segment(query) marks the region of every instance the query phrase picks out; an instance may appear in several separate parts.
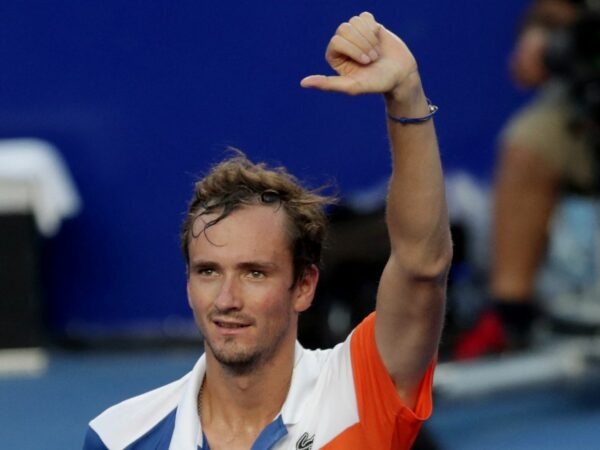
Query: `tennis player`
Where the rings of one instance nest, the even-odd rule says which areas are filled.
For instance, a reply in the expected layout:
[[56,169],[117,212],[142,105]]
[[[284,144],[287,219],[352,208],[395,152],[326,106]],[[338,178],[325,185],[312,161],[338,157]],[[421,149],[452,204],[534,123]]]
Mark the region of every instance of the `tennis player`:
[[[319,277],[318,266],[326,222],[323,208],[331,199],[301,186],[286,170],[253,163],[240,153],[214,167],[208,175],[197,183],[182,230],[182,245],[187,264],[187,298],[205,342],[205,351],[189,374],[172,383],[113,406],[90,422],[84,449],[264,450],[269,449],[340,449],[409,450],[423,421],[432,413],[431,387],[444,313],[446,278],[452,255],[440,160],[432,117],[437,108],[426,99],[415,59],[403,41],[376,21],[371,13],[364,12],[338,27],[327,48],[326,58],[336,75],[311,75],[300,81],[303,87],[350,94],[378,94],[384,97],[391,150],[392,167],[386,219],[392,249],[377,292],[376,311],[364,319],[344,342],[329,350],[306,350],[297,342],[298,314],[310,307]],[[382,148],[365,148],[375,158],[384,157]]]

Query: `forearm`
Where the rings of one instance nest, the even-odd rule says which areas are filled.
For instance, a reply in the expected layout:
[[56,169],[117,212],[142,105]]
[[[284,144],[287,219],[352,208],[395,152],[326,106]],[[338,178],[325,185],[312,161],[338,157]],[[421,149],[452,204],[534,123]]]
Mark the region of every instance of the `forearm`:
[[[390,183],[387,207],[387,222],[393,257],[399,268],[407,271],[409,275],[423,279],[444,277],[451,258],[451,245],[441,165],[433,120],[418,124],[404,125],[388,119],[388,127],[392,156],[392,174]],[[428,114],[429,110],[418,73],[414,72],[402,82],[401,86],[385,96],[387,113],[396,117],[420,117]]]
[[[389,189],[386,218],[391,245],[391,254],[382,276],[377,297],[377,312],[376,337],[378,348],[402,398],[409,407],[414,406],[418,386],[437,349],[443,324],[446,278],[452,255],[452,251],[441,166],[433,120],[417,124],[404,125],[388,119],[388,126],[392,157],[392,173]],[[387,113],[397,117],[421,117],[428,114],[429,109],[417,72],[402,82],[402,90],[386,95]]]

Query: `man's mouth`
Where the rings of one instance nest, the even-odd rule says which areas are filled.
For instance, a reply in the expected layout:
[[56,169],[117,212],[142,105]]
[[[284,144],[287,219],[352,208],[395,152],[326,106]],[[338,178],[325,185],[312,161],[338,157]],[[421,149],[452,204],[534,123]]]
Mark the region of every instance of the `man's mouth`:
[[213,321],[217,326],[221,328],[232,329],[236,329],[248,327],[249,325],[245,323],[231,322],[222,321],[218,320]]

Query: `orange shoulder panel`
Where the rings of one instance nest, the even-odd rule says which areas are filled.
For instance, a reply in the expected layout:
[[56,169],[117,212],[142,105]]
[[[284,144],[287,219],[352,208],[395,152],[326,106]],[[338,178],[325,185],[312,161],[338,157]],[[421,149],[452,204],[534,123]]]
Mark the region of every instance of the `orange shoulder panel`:
[[397,450],[410,449],[420,429],[422,422],[428,418],[432,411],[432,398],[431,394],[435,359],[430,365],[422,380],[417,397],[416,407],[414,411],[404,405],[399,397],[393,382],[384,365],[375,343],[375,313],[372,313],[356,328],[351,338],[351,355],[354,381],[360,422],[350,427],[322,448],[331,450],[356,448],[380,450]]

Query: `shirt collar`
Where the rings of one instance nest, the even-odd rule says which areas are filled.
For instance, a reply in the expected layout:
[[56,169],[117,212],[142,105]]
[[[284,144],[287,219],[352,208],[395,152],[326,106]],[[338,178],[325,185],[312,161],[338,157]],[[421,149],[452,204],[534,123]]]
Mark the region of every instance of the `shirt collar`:
[[[169,449],[196,450],[197,446],[203,447],[203,434],[197,411],[197,397],[206,373],[206,358],[204,353],[196,363],[189,375],[187,386],[178,404],[173,435]],[[295,346],[294,367],[289,391],[280,413],[284,425],[295,425],[300,419],[309,397],[309,393],[316,382],[319,373],[319,369],[316,359],[296,341]],[[195,443],[193,447],[189,445]]]
[[317,362],[312,353],[306,350],[296,341],[295,350],[295,362],[289,391],[281,411],[282,418],[285,425],[293,425],[297,423],[303,415],[303,411],[310,396],[309,394],[318,379],[319,369]]
[[169,449],[174,450],[196,450],[198,445],[202,446],[202,432],[197,410],[197,396],[206,372],[206,358],[203,354],[196,363],[189,375],[188,382],[178,404],[173,434]]

